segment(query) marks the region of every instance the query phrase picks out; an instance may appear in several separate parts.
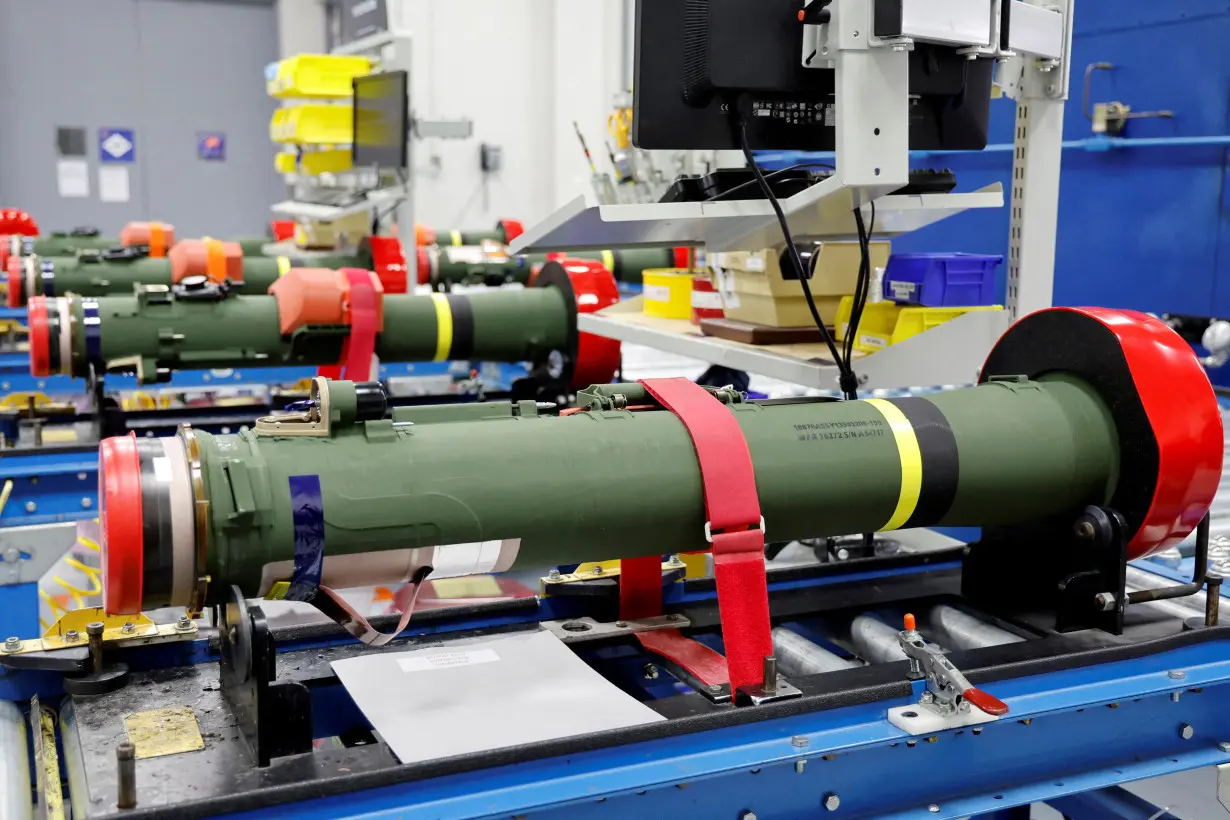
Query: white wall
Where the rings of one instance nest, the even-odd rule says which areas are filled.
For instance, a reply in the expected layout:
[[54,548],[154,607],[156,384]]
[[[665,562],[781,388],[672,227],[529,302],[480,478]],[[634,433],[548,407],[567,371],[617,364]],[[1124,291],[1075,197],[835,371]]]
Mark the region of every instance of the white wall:
[[324,0],[277,0],[277,15],[279,42],[279,55],[283,58],[303,53],[325,53],[327,24]]
[[[571,122],[578,121],[596,157],[605,156],[606,121],[614,94],[624,86],[626,0],[389,0],[391,24],[411,30],[415,43],[412,104],[420,119],[470,117],[475,122],[474,137],[465,141],[426,141],[419,144],[416,162],[416,220],[438,227],[484,227],[506,217],[533,223],[587,189],[589,174]],[[484,197],[478,147],[483,141],[501,146],[504,152],[504,170],[489,180]]]

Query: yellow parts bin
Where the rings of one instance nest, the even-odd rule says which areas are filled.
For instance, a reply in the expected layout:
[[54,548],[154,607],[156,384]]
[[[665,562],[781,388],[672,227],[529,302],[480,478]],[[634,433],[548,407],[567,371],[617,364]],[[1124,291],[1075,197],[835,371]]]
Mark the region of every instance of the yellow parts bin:
[[322,145],[333,146],[350,144],[353,140],[353,110],[351,105],[310,104],[276,109],[270,124],[270,138],[277,143],[288,143],[302,145]]
[[[1002,306],[939,307],[902,306],[892,302],[867,303],[861,318],[854,346],[856,350],[868,353],[873,353],[891,345],[896,344],[967,313],[975,311],[1003,311]],[[853,300],[853,296],[846,296],[841,301],[837,316],[836,339],[843,342],[847,335]]]
[[643,311],[645,315],[659,318],[691,320],[692,272],[682,269],[650,269],[643,272]]
[[372,62],[368,57],[307,54],[302,54],[282,60],[267,69],[267,94],[278,99],[316,98],[321,99],[350,99],[352,95],[352,82],[354,78],[369,74],[372,70]]
[[[781,261],[784,245],[755,252],[734,252],[710,254],[710,264],[718,271],[726,318],[770,327],[812,327],[814,323],[799,281],[783,276]],[[802,247],[804,266],[811,266],[815,255],[809,287],[821,318],[827,326],[835,323],[842,297],[854,293],[862,254],[857,242],[824,242]],[[871,242],[871,263],[873,268],[886,267],[891,251],[891,242]]]
[[339,173],[351,169],[352,165],[350,148],[328,149],[303,152],[301,156],[293,151],[284,151],[275,155],[275,170],[280,174],[300,173],[315,175],[326,173]]

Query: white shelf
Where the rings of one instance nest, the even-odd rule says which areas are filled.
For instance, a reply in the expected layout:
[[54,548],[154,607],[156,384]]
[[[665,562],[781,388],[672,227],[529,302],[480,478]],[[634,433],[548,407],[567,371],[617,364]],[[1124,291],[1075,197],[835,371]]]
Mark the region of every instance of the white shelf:
[[[578,328],[582,331],[783,381],[825,391],[838,390],[838,372],[823,342],[804,344],[755,346],[701,335],[699,328],[683,320],[668,320],[645,316],[640,310],[641,299],[632,299],[595,314],[578,314]],[[854,369],[860,378],[860,390],[952,384],[974,383],[986,355],[1008,326],[1007,311],[973,311],[879,352],[855,358]]]
[[[680,245],[706,245],[709,252],[770,247],[782,243],[780,228],[769,202],[762,200],[616,205],[599,205],[591,193],[574,200],[528,230],[510,245],[511,253]],[[1003,188],[997,183],[972,193],[893,195],[883,188],[849,188],[836,175],[780,202],[796,239],[853,239],[858,237],[853,214],[855,201],[875,204],[875,236],[889,238],[919,229],[969,209],[1004,207]],[[871,204],[862,205],[864,219],[870,224]]]

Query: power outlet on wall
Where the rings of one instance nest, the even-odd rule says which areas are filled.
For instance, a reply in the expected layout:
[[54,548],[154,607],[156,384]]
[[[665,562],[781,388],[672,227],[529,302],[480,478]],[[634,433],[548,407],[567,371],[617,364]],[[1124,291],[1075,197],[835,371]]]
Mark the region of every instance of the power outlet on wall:
[[483,173],[497,173],[501,171],[503,166],[503,151],[502,147],[486,143],[480,144],[480,167]]

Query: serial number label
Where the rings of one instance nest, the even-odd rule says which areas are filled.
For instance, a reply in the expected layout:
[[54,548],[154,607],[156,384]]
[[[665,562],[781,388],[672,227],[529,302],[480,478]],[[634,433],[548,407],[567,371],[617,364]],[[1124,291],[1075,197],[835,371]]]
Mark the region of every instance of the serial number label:
[[801,442],[806,441],[814,441],[874,437],[886,435],[886,426],[885,422],[878,420],[866,421],[828,422],[820,423],[798,424],[794,425],[797,440]]

